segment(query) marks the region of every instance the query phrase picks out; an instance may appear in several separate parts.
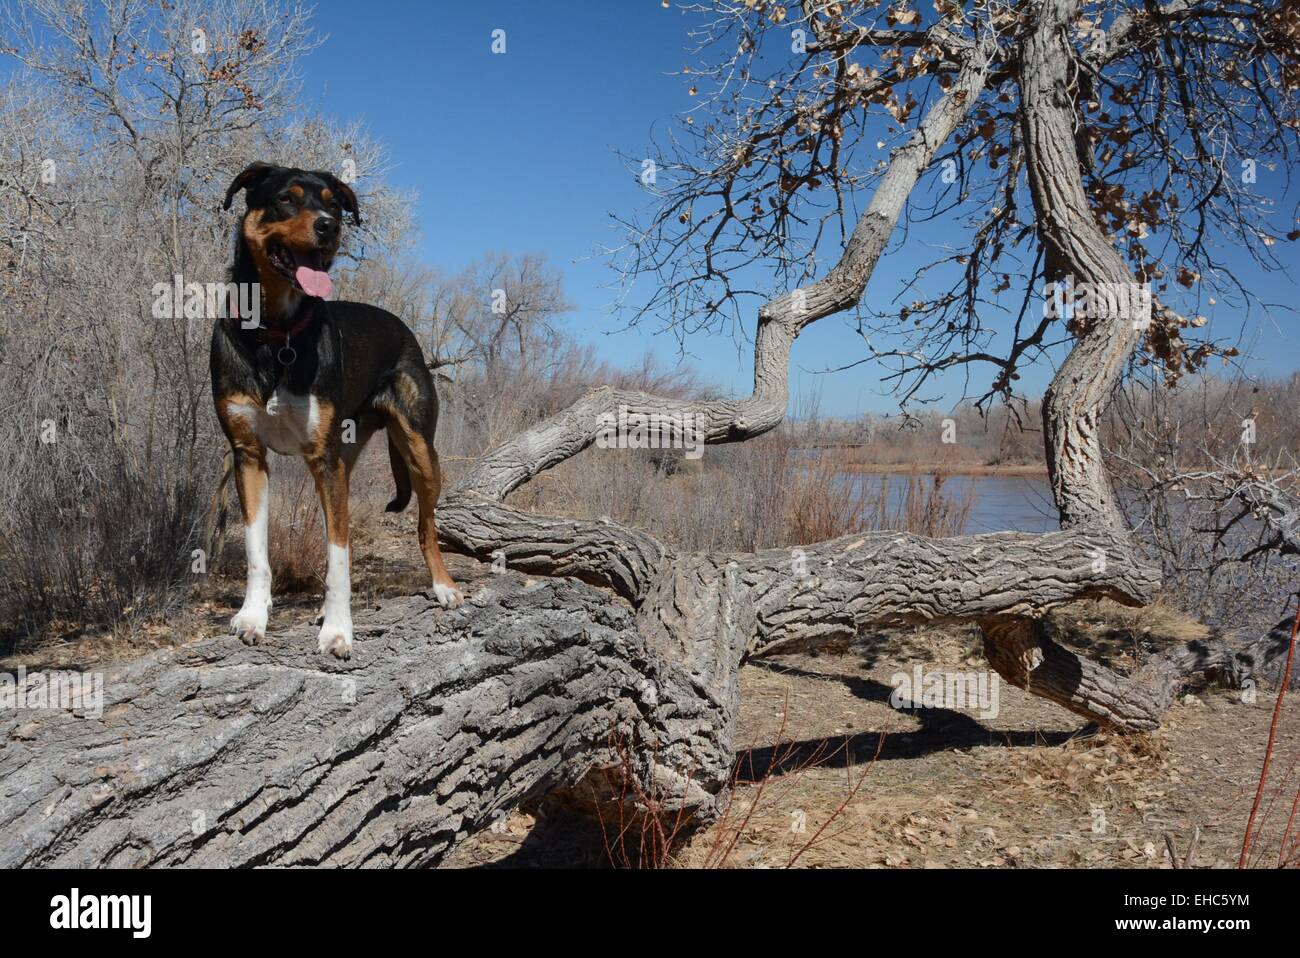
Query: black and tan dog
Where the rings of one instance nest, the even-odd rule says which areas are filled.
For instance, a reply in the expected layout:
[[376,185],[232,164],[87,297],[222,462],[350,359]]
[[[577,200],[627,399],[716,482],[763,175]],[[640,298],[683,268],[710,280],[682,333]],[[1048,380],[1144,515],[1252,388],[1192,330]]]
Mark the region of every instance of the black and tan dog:
[[386,428],[397,493],[387,511],[401,511],[415,489],[419,511],[419,539],[437,599],[445,608],[459,605],[463,597],[446,570],[438,545],[434,511],[440,492],[440,470],[434,442],[438,405],[432,379],[414,334],[395,316],[371,305],[326,300],[332,288],[328,272],[338,248],[343,213],[360,225],[356,195],[332,174],[254,163],[236,177],[225,195],[224,209],[239,190],[245,190],[247,210],[237,231],[231,281],[261,287],[261,314],[256,328],[245,318],[230,316],[216,321],[211,348],[211,374],[216,412],[233,451],[235,476],[245,527],[248,584],[243,606],[231,621],[232,631],[249,643],[264,639],[271,602],[271,574],[268,556],[268,451],[304,457],[314,478],[325,515],[328,556],[325,599],[321,611],[320,651],[347,658],[352,648],[348,487],[351,470],[365,443],[378,428]]

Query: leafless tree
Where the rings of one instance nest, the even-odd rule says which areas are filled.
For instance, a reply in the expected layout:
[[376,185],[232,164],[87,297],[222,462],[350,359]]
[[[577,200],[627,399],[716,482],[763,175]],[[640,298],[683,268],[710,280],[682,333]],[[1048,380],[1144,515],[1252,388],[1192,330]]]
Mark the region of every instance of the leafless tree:
[[352,170],[367,205],[366,231],[351,236],[352,269],[365,249],[381,257],[410,227],[406,200],[387,188],[383,149],[359,130],[293,117],[295,62],[315,45],[304,8],[256,0],[162,6],[117,0],[94,4],[41,0],[0,6],[0,36],[17,68],[1,93],[6,108],[0,112],[0,285],[17,320],[0,328],[0,398],[9,412],[0,423],[0,554],[13,571],[0,591],[9,633],[38,635],[51,619],[112,624],[139,608],[165,611],[185,595],[208,506],[222,448],[210,407],[207,352],[212,317],[174,308],[156,310],[159,284],[225,282],[234,218],[218,209],[226,184],[253,157]]
[[1106,422],[1111,460],[1125,515],[1138,540],[1161,565],[1165,592],[1184,608],[1216,627],[1259,635],[1270,631],[1288,594],[1293,592],[1297,566],[1277,511],[1296,492],[1297,380],[1266,383],[1241,376],[1226,380],[1206,375],[1193,377],[1170,389],[1147,371],[1124,384]]

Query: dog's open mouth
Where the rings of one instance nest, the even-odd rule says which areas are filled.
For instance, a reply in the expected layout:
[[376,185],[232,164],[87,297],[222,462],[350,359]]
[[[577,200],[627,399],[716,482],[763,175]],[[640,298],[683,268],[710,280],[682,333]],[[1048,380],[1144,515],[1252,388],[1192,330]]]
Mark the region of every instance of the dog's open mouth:
[[296,287],[311,296],[326,299],[332,291],[332,282],[327,272],[332,257],[325,251],[317,249],[299,250],[279,244],[268,244],[267,255],[272,266],[292,281]]

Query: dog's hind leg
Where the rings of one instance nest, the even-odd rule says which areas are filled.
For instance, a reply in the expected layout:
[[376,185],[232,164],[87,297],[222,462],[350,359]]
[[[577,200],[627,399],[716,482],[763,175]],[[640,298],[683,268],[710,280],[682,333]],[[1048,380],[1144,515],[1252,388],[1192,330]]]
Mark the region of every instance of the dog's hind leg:
[[388,449],[390,464],[396,487],[395,497],[385,507],[385,512],[400,512],[404,510],[409,502],[412,492],[411,476],[398,443],[389,432]]
[[441,474],[437,455],[431,438],[432,426],[426,430],[417,429],[400,409],[393,409],[388,416],[388,430],[390,442],[395,442],[409,470],[410,480],[417,497],[419,512],[418,522],[420,546],[432,579],[434,596],[442,607],[453,608],[463,603],[463,595],[447,572],[438,543],[435,515],[435,508],[441,492]]

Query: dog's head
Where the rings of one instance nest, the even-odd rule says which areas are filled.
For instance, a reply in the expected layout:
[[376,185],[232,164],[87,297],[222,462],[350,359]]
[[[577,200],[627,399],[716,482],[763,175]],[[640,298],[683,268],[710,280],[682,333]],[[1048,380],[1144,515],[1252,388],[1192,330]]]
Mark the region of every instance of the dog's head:
[[264,286],[281,286],[325,299],[333,289],[328,272],[339,247],[342,214],[350,213],[356,226],[361,224],[354,190],[331,173],[290,168],[255,161],[234,178],[226,193],[222,209],[229,209],[236,193],[245,189],[247,210],[240,227],[240,236],[252,258]]

